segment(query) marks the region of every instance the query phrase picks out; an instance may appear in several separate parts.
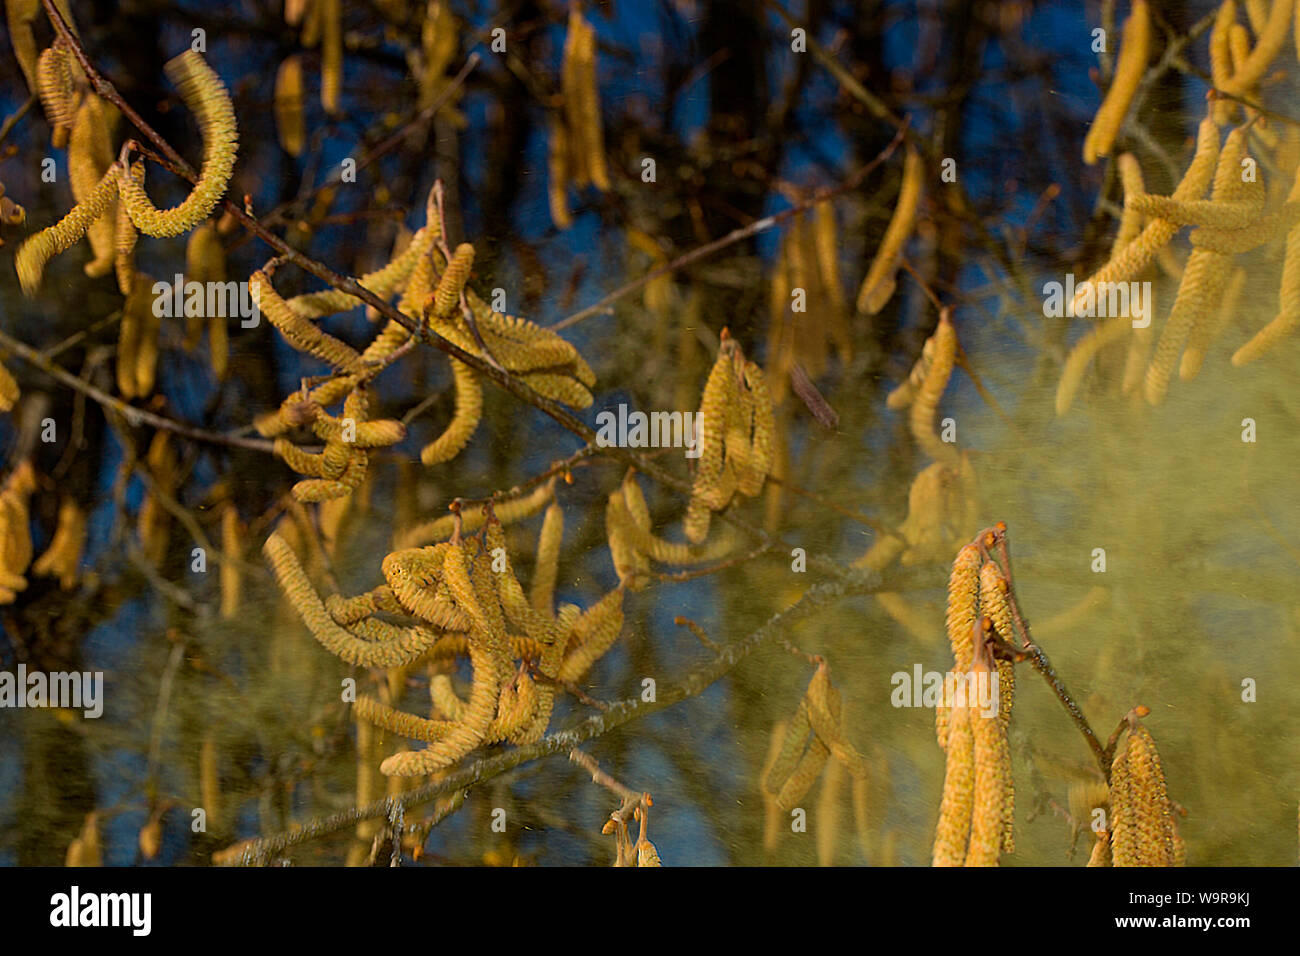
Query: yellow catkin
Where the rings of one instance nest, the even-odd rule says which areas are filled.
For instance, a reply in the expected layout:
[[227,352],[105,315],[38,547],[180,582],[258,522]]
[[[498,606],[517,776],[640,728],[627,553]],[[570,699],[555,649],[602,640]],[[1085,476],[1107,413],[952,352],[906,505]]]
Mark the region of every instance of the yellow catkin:
[[744,367],[744,382],[752,401],[752,429],[747,467],[737,469],[738,493],[754,498],[761,493],[763,484],[773,465],[776,443],[774,406],[765,378],[759,366],[751,361],[746,361]]
[[1112,81],[1085,140],[1083,154],[1085,163],[1092,164],[1102,157],[1109,155],[1145,70],[1150,53],[1151,35],[1150,11],[1146,0],[1134,0],[1130,14],[1123,27],[1120,48]]
[[1175,862],[1173,818],[1160,759],[1150,734],[1141,724],[1134,723],[1130,728],[1124,750],[1115,758],[1111,774],[1111,815],[1112,855],[1115,866],[1172,866]]
[[[138,233],[124,204],[119,202],[114,204],[114,268],[119,290],[124,296],[130,294],[136,272],[134,257],[134,252],[138,237]],[[138,160],[131,165],[130,175],[138,182],[143,182],[145,169],[144,164]]]
[[548,120],[548,141],[547,192],[549,209],[553,224],[557,229],[566,230],[572,225],[572,216],[568,205],[567,188],[569,176],[567,136],[564,123],[560,120],[553,117]]
[[320,359],[335,367],[354,374],[360,374],[362,370],[359,354],[349,346],[324,332],[292,310],[274,289],[266,275],[260,270],[253,273],[249,280],[250,293],[259,310],[281,333],[291,345]]
[[788,813],[795,809],[821,773],[831,755],[828,747],[815,735],[811,738],[808,748],[803,754],[777,794],[775,803],[783,813]]
[[985,716],[980,710],[972,710],[969,717],[974,741],[974,787],[969,847],[963,862],[964,866],[996,866],[1002,850],[1005,813],[1007,761],[1004,754],[1007,744],[1005,733],[996,715]]
[[226,190],[235,162],[238,140],[234,111],[226,87],[198,52],[190,50],[168,62],[164,68],[168,76],[177,87],[185,103],[198,120],[204,141],[203,161],[198,181],[187,197],[176,207],[162,211],[155,207],[140,184],[127,174],[118,175],[121,195],[133,223],[139,231],[152,236],[172,236],[184,233],[208,217]]
[[219,828],[222,820],[221,792],[219,770],[219,755],[215,733],[207,732],[201,742],[199,760],[200,795],[208,826],[213,829]]
[[245,530],[234,502],[227,502],[222,510],[221,521],[222,560],[220,570],[220,617],[229,621],[237,617],[242,605],[242,574],[238,563],[242,558]]
[[814,816],[814,826],[818,866],[834,866],[838,847],[844,842],[841,827],[844,799],[847,793],[848,776],[838,760],[831,760],[824,774]]
[[319,11],[321,30],[321,104],[326,113],[336,116],[339,112],[342,85],[343,59],[342,0],[319,0]]
[[867,760],[844,736],[841,711],[840,695],[830,682],[828,667],[823,663],[818,669],[809,685],[806,697],[808,704],[808,715],[817,738],[824,744],[836,761],[856,779],[864,779],[867,775]]
[[558,502],[552,502],[545,513],[537,547],[537,556],[530,594],[530,602],[534,610],[552,616],[554,593],[558,572],[558,564],[563,541],[564,525],[563,511]]
[[469,278],[474,260],[474,247],[468,243],[462,243],[456,249],[434,292],[433,300],[432,317],[441,319],[452,315],[453,310],[458,308],[461,294]]
[[[162,318],[153,308],[155,300],[151,288],[152,284],[142,281],[133,285],[132,291],[123,307],[124,313],[129,310],[135,314],[138,325],[138,337],[136,342],[134,380],[136,398],[144,398],[152,394],[155,384],[160,352],[160,337]],[[122,359],[120,355],[117,360],[121,363]]]
[[274,89],[274,98],[277,135],[282,148],[295,158],[303,153],[306,136],[303,97],[303,68],[301,55],[295,54],[284,58],[277,71]]
[[[136,377],[137,357],[143,321],[138,304],[141,298],[138,294],[128,296],[123,308],[122,318],[119,324],[115,371],[116,382],[119,391],[124,398],[131,399],[137,396]],[[137,289],[144,287],[147,280],[142,278],[136,284]]]
[[16,598],[16,592],[27,589],[27,581],[23,576],[32,560],[33,552],[30,530],[29,498],[36,488],[36,475],[31,462],[24,460],[13,469],[0,492],[0,604],[12,603]]
[[[105,105],[96,95],[86,95],[76,113],[69,141],[68,157],[69,181],[76,202],[88,202],[105,171],[114,163],[109,136],[109,120]],[[93,277],[105,276],[114,267],[116,206],[112,203],[104,214],[89,225],[86,234],[94,257],[84,268],[86,275]]]
[[47,549],[32,565],[32,572],[37,575],[58,577],[62,590],[69,590],[75,587],[79,576],[79,567],[87,536],[87,516],[71,496],[65,496],[61,501],[55,533]]
[[[1139,236],[1117,253],[1083,283],[1078,286],[1071,308],[1072,314],[1079,314],[1086,294],[1104,283],[1113,283],[1132,280],[1156,258],[1178,231],[1178,225],[1163,219],[1156,219],[1147,223]],[[1202,196],[1214,175],[1219,153],[1219,128],[1211,117],[1206,117],[1199,125],[1194,156],[1173,194],[1173,198],[1180,200],[1192,200]]]
[[61,149],[67,146],[73,122],[75,102],[75,91],[72,78],[71,54],[63,43],[57,42],[41,53],[37,63],[36,75],[40,100],[52,132],[51,142],[54,147]]
[[811,725],[807,701],[802,699],[793,718],[784,724],[784,731],[776,754],[771,765],[762,778],[762,785],[765,792],[774,798],[780,793],[782,788],[801,760],[807,747],[811,731]]
[[65,867],[102,867],[102,849],[100,840],[97,811],[86,814],[78,835],[70,844],[65,859]]
[[[189,280],[201,283],[223,283],[226,279],[225,253],[214,221],[209,220],[190,233],[186,246],[186,273]],[[214,314],[206,316],[209,333],[210,364],[217,379],[223,377],[228,358],[228,332],[225,318],[218,313],[224,310],[214,310]],[[186,315],[185,349],[189,350],[196,346],[203,330],[205,315]]]
[[1211,305],[1209,312],[1193,330],[1180,362],[1179,378],[1186,381],[1196,377],[1204,361],[1206,354],[1226,324],[1234,315],[1241,296],[1246,287],[1247,271],[1241,266],[1232,271],[1219,302]]
[[841,244],[838,234],[834,207],[830,199],[816,204],[813,209],[812,238],[822,286],[827,294],[827,322],[829,334],[834,343],[842,361],[848,362],[852,356],[852,344],[839,264],[839,252]]
[[904,247],[914,228],[923,189],[924,162],[919,153],[909,146],[906,155],[899,197],[883,238],[857,296],[857,309],[859,313],[876,314],[888,302],[896,287],[896,274]]
[[17,402],[21,393],[17,382],[9,371],[4,365],[0,363],[0,412],[9,412]]
[[1089,867],[1106,867],[1111,865],[1111,851],[1109,831],[1102,830],[1096,835],[1087,865]]
[[[163,505],[159,496],[152,489],[147,491],[141,505],[138,520],[142,549],[147,559],[155,566],[161,566],[167,552],[171,516]],[[145,465],[152,483],[158,491],[168,494],[174,492],[177,479],[178,457],[168,432],[159,429],[154,435],[146,454]]]
[[[1279,296],[1279,314],[1234,353],[1231,360],[1233,365],[1239,367],[1255,360],[1266,353],[1300,324],[1300,223],[1289,229],[1286,240]],[[1300,202],[1300,172],[1298,172],[1288,197],[1289,201]]]
[[113,163],[85,201],[77,203],[58,223],[34,235],[24,242],[15,255],[15,267],[25,294],[32,297],[39,287],[45,266],[53,256],[68,249],[85,234],[90,225],[108,210],[118,195],[120,165]]
[[[25,78],[30,92],[34,95],[39,95],[40,83],[38,73],[38,49],[31,25],[33,20],[41,16],[42,9],[40,0],[5,0],[6,19],[9,37],[18,64]],[[66,0],[59,4],[62,9],[66,10]]]
[[891,391],[886,397],[886,406],[891,409],[898,410],[909,408],[914,401],[916,393],[928,372],[935,350],[935,337],[932,335],[925,340],[921,354],[915,362],[906,379]]
[[610,188],[604,160],[602,127],[599,107],[595,31],[582,15],[580,8],[574,4],[570,12],[561,68],[561,84],[567,136],[569,172],[573,183],[580,188],[590,183],[604,192]]
[[482,413],[482,390],[477,371],[453,358],[451,362],[456,388],[453,418],[441,435],[421,450],[421,462],[429,467],[451,460],[468,444],[479,424]]
[[596,37],[594,29],[588,23],[584,31],[582,52],[583,64],[583,76],[580,93],[580,105],[586,125],[584,140],[586,167],[592,184],[601,191],[608,191],[610,187],[605,160],[603,142],[603,127],[600,109],[597,61]]
[[[1231,33],[1236,20],[1237,10],[1235,0],[1223,0],[1216,13],[1209,39],[1209,58],[1211,70],[1211,79],[1215,88],[1224,90],[1228,86],[1233,72],[1233,65],[1230,44]],[[1212,113],[1216,123],[1222,125],[1227,123],[1238,107],[1234,102],[1225,98],[1214,101],[1212,108]]]
[[1090,331],[1076,343],[1070,352],[1063,367],[1055,398],[1055,409],[1058,416],[1064,415],[1070,408],[1082,382],[1086,371],[1093,357],[1103,348],[1121,338],[1132,326],[1129,316],[1117,316]]
[[1294,3],[1287,0],[1274,0],[1269,15],[1255,46],[1246,59],[1221,86],[1222,91],[1231,95],[1242,95],[1247,93],[1264,75],[1285,44],[1294,11]]
[[952,707],[948,721],[945,775],[939,817],[935,832],[932,860],[933,866],[962,866],[965,862],[974,801],[973,797],[975,786],[975,750],[972,721],[982,719],[967,706]]
[[[774,724],[769,739],[768,749],[758,777],[760,790],[764,804],[764,818],[763,845],[765,852],[770,853],[776,849],[781,831],[781,815],[775,799],[776,792],[784,780],[779,780],[774,787],[769,788],[768,779],[782,753],[788,734],[789,721],[781,720]],[[791,768],[798,755],[791,761]]]
[[315,638],[332,653],[351,664],[369,667],[393,667],[413,661],[424,653],[436,637],[436,632],[424,629],[404,632],[403,639],[379,643],[361,639],[336,623],[327,611],[287,542],[277,533],[272,533],[264,544],[263,551],[283,592]]
[[1226,202],[1207,200],[1180,201],[1170,197],[1143,195],[1130,197],[1126,202],[1126,209],[1133,209],[1155,218],[1164,219],[1181,226],[1202,226],[1214,229],[1234,230],[1247,228],[1259,218],[1263,197],[1261,193],[1259,201],[1245,200]]
[[913,436],[922,450],[933,459],[948,465],[956,465],[958,455],[954,445],[941,440],[935,429],[935,419],[938,403],[947,385],[955,364],[957,348],[957,336],[947,308],[941,312],[939,323],[934,334],[935,344],[934,357],[910,408],[910,425]]
[[[1117,157],[1116,164],[1125,200],[1129,197],[1144,194],[1145,188],[1140,164],[1135,155],[1126,152]],[[1117,254],[1141,233],[1143,224],[1143,214],[1125,204],[1116,236],[1111,248],[1111,256]]]
[[1148,403],[1159,404],[1165,396],[1177,360],[1188,336],[1193,328],[1206,320],[1206,314],[1220,299],[1231,270],[1231,260],[1221,254],[1196,248],[1190,256],[1174,305],[1158,340],[1151,363],[1148,367],[1144,384],[1144,393]]
[[433,720],[404,712],[393,708],[368,695],[363,694],[358,696],[353,708],[354,718],[408,739],[429,742],[444,741],[457,723],[453,720]]
[[[960,675],[970,671],[973,658],[972,632],[977,618],[980,589],[980,555],[976,544],[967,544],[960,549],[954,561],[950,572],[945,620],[945,626],[954,660],[953,672]],[[950,718],[949,708],[941,703],[936,708],[936,735],[941,748],[947,750]]]
[[576,681],[581,679],[587,671],[617,640],[621,632],[624,618],[622,606],[623,598],[623,588],[618,588],[608,593],[583,613],[574,624],[572,640],[574,644],[566,654],[557,676],[562,681]]
[[[1177,360],[1192,330],[1208,320],[1208,312],[1220,302],[1232,268],[1231,259],[1223,254],[1201,248],[1194,248],[1185,268],[1174,305],[1159,338],[1144,381],[1144,393],[1149,403],[1156,404],[1163,400]],[[1229,134],[1218,160],[1211,197],[1211,205],[1217,202],[1228,204],[1244,193],[1241,170],[1247,147],[1247,128],[1239,127]]]

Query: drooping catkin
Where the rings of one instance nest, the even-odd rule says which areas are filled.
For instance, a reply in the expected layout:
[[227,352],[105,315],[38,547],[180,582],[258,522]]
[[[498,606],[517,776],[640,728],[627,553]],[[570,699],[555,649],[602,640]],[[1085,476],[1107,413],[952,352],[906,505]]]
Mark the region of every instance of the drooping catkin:
[[482,415],[482,390],[478,371],[452,357],[451,364],[455,385],[455,406],[452,420],[440,436],[421,450],[421,461],[427,468],[450,460],[460,453],[469,442],[478,426]]
[[610,188],[604,159],[603,136],[600,113],[596,55],[596,41],[594,29],[582,15],[580,5],[571,6],[561,66],[561,86],[567,131],[569,173],[574,184],[580,188],[590,183],[603,192]]
[[342,83],[343,61],[342,0],[319,0],[319,12],[321,28],[321,106],[331,116],[339,114]]
[[[109,107],[97,96],[88,93],[76,111],[71,130],[68,152],[69,181],[74,198],[78,202],[88,202],[105,171],[114,163],[109,135]],[[84,266],[86,276],[97,277],[105,275],[113,268],[115,253],[114,239],[116,214],[116,204],[112,203],[102,215],[88,226],[87,236],[94,258]]]
[[568,204],[567,189],[569,178],[568,153],[568,137],[563,120],[551,116],[547,123],[548,137],[547,193],[549,209],[552,221],[557,229],[566,231],[572,224],[572,217]]
[[30,237],[19,248],[15,255],[15,267],[24,293],[29,297],[34,296],[39,287],[46,264],[55,255],[68,249],[85,234],[90,225],[106,212],[118,196],[120,164],[113,163],[104,174],[85,201],[79,202],[57,223]]
[[301,317],[277,293],[265,273],[259,270],[250,275],[249,283],[250,295],[260,311],[281,333],[291,345],[351,374],[359,374],[363,371],[359,354],[349,346],[323,331],[313,323]]
[[883,238],[857,296],[857,312],[872,315],[880,311],[892,296],[896,286],[896,274],[904,247],[914,228],[923,190],[924,162],[919,153],[909,146],[906,154],[899,198]]
[[[1235,0],[1223,0],[1216,13],[1209,37],[1209,57],[1212,83],[1216,89],[1226,89],[1230,82],[1233,71],[1233,65],[1230,44],[1232,29],[1236,21],[1237,11]],[[1238,107],[1236,103],[1226,98],[1219,98],[1211,105],[1211,111],[1216,123],[1220,125],[1227,124]]]
[[55,533],[47,549],[32,565],[32,574],[57,577],[62,590],[69,590],[75,587],[79,576],[79,567],[87,535],[87,515],[72,496],[64,496],[61,501]]
[[948,717],[945,774],[939,817],[935,832],[932,860],[933,866],[962,866],[965,862],[974,801],[975,775],[975,751],[972,721],[982,719],[969,706],[952,707]]
[[1179,378],[1186,381],[1196,378],[1210,347],[1218,337],[1225,325],[1235,313],[1242,294],[1246,287],[1247,271],[1241,266],[1232,271],[1220,300],[1211,304],[1208,312],[1194,328],[1181,358],[1179,369]]
[[913,436],[922,450],[936,461],[955,467],[959,457],[954,445],[943,441],[935,430],[935,417],[939,401],[947,385],[955,365],[958,342],[949,309],[941,310],[939,322],[934,335],[935,344],[933,358],[911,405],[909,422]]
[[[1137,238],[1117,253],[1113,253],[1110,259],[1078,287],[1070,308],[1071,314],[1080,314],[1085,296],[1105,284],[1132,280],[1156,258],[1178,231],[1178,225],[1158,218],[1147,223]],[[1213,178],[1220,149],[1219,128],[1211,117],[1207,117],[1199,124],[1194,156],[1173,194],[1173,199],[1188,200],[1201,198]]]
[[[1146,193],[1140,164],[1136,156],[1127,152],[1117,156],[1116,164],[1124,197],[1140,195]],[[1111,248],[1112,257],[1119,252],[1141,233],[1143,224],[1143,216],[1138,210],[1130,208],[1126,203],[1123,210],[1117,232]]]
[[1294,4],[1283,0],[1274,0],[1268,17],[1254,47],[1247,58],[1220,87],[1224,93],[1240,96],[1247,93],[1264,75],[1285,44],[1294,13]]
[[553,615],[553,602],[555,586],[558,574],[558,564],[563,541],[564,525],[563,511],[558,502],[552,502],[545,513],[538,541],[535,568],[530,593],[530,603],[535,610],[548,616]]
[[10,412],[20,397],[20,389],[18,383],[6,367],[0,362],[0,412]]
[[433,293],[432,318],[443,319],[451,316],[453,309],[457,308],[462,294],[471,272],[475,256],[473,244],[461,243],[454,252]]
[[1175,861],[1173,816],[1160,759],[1151,735],[1141,723],[1131,721],[1124,749],[1115,759],[1111,771],[1111,828],[1112,855],[1115,866],[1173,866]]
[[152,391],[156,375],[161,317],[154,314],[152,306],[154,300],[150,288],[152,284],[147,276],[140,274],[123,306],[123,314],[119,330],[119,341],[116,359],[116,376],[119,389],[124,398],[147,397]]
[[564,658],[557,676],[560,681],[579,681],[594,663],[612,647],[621,633],[624,619],[623,610],[623,588],[619,587],[608,593],[580,615],[573,628],[573,643]]
[[[114,202],[113,225],[114,269],[119,291],[125,296],[130,294],[136,272],[134,255],[138,234],[126,208],[121,202]],[[138,182],[143,183],[145,172],[144,163],[138,160],[132,163],[129,175]]]
[[68,144],[76,104],[71,65],[71,53],[61,40],[56,40],[54,44],[42,52],[37,62],[36,76],[40,100],[52,132],[51,142],[55,149],[62,149]]
[[303,99],[304,93],[302,57],[297,53],[284,58],[277,70],[274,91],[275,112],[277,135],[282,148],[292,156],[297,157],[303,153],[306,136]]
[[349,664],[368,667],[393,667],[415,660],[431,646],[438,634],[431,629],[406,629],[400,639],[384,642],[374,642],[360,638],[335,622],[324,606],[293,551],[278,532],[273,532],[264,544],[263,551],[284,594],[313,635],[325,648]]
[[1064,415],[1072,404],[1091,361],[1100,350],[1121,338],[1131,326],[1131,320],[1127,315],[1115,316],[1105,323],[1091,330],[1075,344],[1068,355],[1062,371],[1055,398],[1055,409],[1058,416]]
[[[15,58],[24,76],[31,95],[39,95],[40,83],[38,68],[38,49],[31,24],[41,13],[41,0],[5,0],[6,20],[9,38],[15,54]],[[66,9],[66,0],[60,0],[60,9]]]
[[221,542],[222,558],[219,577],[221,594],[220,603],[220,617],[225,620],[231,620],[238,616],[242,603],[242,574],[239,564],[243,555],[243,544],[246,530],[240,518],[238,509],[233,502],[227,501],[221,511]]
[[196,51],[188,50],[166,64],[165,71],[179,91],[183,100],[198,120],[204,141],[203,161],[198,181],[187,197],[177,206],[162,211],[155,207],[141,185],[119,168],[119,184],[122,199],[136,228],[147,235],[164,237],[182,234],[209,216],[226,190],[235,163],[238,136],[234,112],[227,90],[219,77]]
[[[1252,361],[1267,353],[1274,345],[1293,331],[1300,322],[1300,222],[1289,229],[1286,239],[1279,295],[1279,313],[1234,353],[1231,360],[1233,365],[1239,367]],[[1288,197],[1288,202],[1300,202],[1300,172],[1298,170]]]
[[1146,0],[1134,0],[1130,14],[1123,26],[1120,49],[1111,83],[1095,117],[1084,143],[1083,156],[1085,163],[1092,164],[1102,157],[1109,155],[1146,68],[1150,53],[1151,35],[1150,11]]

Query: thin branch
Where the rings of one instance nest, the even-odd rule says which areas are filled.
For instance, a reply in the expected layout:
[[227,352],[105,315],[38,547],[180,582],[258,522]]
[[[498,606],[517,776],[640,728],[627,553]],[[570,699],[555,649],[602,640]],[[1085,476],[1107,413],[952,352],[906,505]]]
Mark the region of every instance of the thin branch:
[[0,346],[16,355],[61,383],[85,395],[105,407],[117,411],[133,428],[145,424],[197,441],[270,453],[274,450],[270,441],[222,434],[184,424],[149,411],[135,407],[68,372],[34,349],[0,331]]

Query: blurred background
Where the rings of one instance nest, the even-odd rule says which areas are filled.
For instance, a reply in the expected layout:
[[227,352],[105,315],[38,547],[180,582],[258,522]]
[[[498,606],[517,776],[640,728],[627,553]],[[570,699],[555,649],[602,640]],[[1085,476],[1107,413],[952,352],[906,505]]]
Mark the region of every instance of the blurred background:
[[[945,767],[929,710],[892,707],[891,674],[951,666],[943,625],[944,582],[955,547],[995,520],[1009,524],[1019,598],[1037,638],[1103,740],[1133,705],[1146,704],[1192,865],[1288,865],[1296,862],[1300,634],[1295,341],[1240,369],[1228,356],[1277,312],[1278,249],[1239,256],[1249,279],[1200,373],[1154,407],[1120,388],[1127,348],[1103,349],[1067,415],[1053,408],[1064,359],[1089,322],[1043,315],[1043,283],[1087,276],[1107,257],[1122,200],[1114,163],[1083,164],[1081,144],[1109,79],[1126,3],[623,0],[582,5],[597,34],[599,101],[610,187],[565,190],[571,225],[559,228],[547,166],[570,6],[561,2],[344,2],[339,109],[322,108],[318,3],[70,2],[85,49],[128,101],[196,166],[202,138],[162,68],[203,30],[206,58],[232,91],[241,143],[231,191],[298,249],[351,276],[378,268],[424,219],[424,196],[442,180],[449,238],[475,244],[474,288],[505,290],[507,310],[550,326],[661,264],[848,181],[894,139],[901,118],[926,164],[925,189],[896,294],[877,315],[857,314],[852,303],[900,195],[902,148],[832,199],[834,280],[821,288],[808,317],[792,315],[777,275],[809,247],[811,212],[724,246],[563,329],[598,374],[592,409],[695,410],[724,326],[774,378],[783,473],[761,498],[737,507],[785,545],[711,575],[627,594],[623,636],[583,683],[599,701],[638,696],[645,676],[670,686],[710,655],[673,617],[690,616],[717,642],[741,639],[823,575],[791,572],[789,547],[850,563],[907,518],[909,485],[928,461],[885,394],[906,377],[938,317],[929,293],[952,309],[965,360],[939,403],[979,479],[978,520],[958,530],[945,556],[917,562],[891,607],[869,596],[846,599],[796,627],[791,642],[826,657],[845,700],[847,734],[873,767],[866,787],[827,772],[805,799],[810,832],[765,839],[760,773],[774,723],[793,715],[813,668],[770,642],[701,695],[607,733],[584,747],[618,780],[654,796],[652,836],[666,865],[928,865]],[[0,865],[59,865],[90,820],[105,865],[208,865],[215,850],[354,805],[359,785],[354,723],[336,688],[349,669],[318,646],[277,594],[259,552],[296,476],[269,453],[172,436],[171,497],[160,550],[141,547],[153,434],[11,354],[2,356],[23,394],[0,428],[7,469],[30,458],[39,480],[28,506],[36,554],[48,547],[64,499],[85,509],[89,532],[75,583],[37,576],[0,611],[0,669],[103,670],[107,693],[102,719],[56,710],[0,710]],[[347,595],[375,586],[396,530],[444,513],[449,500],[510,489],[582,446],[548,417],[488,385],[483,426],[455,461],[425,470],[417,453],[451,418],[453,392],[447,359],[422,348],[377,380],[375,417],[410,417],[410,437],[376,458],[364,489],[329,517],[326,542],[333,578]],[[8,46],[0,45],[1,182],[27,219],[0,232],[0,330],[110,394],[123,298],[111,277],[85,277],[86,243],[52,260],[37,298],[24,298],[9,260],[22,239],[71,208],[65,162]],[[618,800],[555,756],[488,779],[427,836],[420,864],[609,864],[615,850],[599,830]],[[133,404],[215,433],[240,433],[322,367],[289,348],[269,326],[228,328],[227,346],[165,320],[155,388]],[[1045,683],[1023,667],[1012,729],[1018,846],[1005,865],[1083,865],[1089,790],[1100,779],[1085,743]],[[1207,90],[1209,3],[1155,3],[1151,67],[1116,147],[1138,157],[1149,191],[1168,194],[1185,168]],[[602,515],[623,467],[597,457],[557,489],[567,520],[556,599],[588,606],[616,584]],[[197,531],[218,542],[222,509],[233,504],[246,527],[242,602],[223,616],[217,567],[191,571]],[[1262,90],[1274,138],[1296,136],[1297,53],[1289,40]],[[273,83],[283,61],[297,55],[303,70],[304,142],[286,144]],[[311,840],[286,855],[304,865],[366,862],[375,830]],[[783,379],[780,332],[793,327],[797,360],[839,418],[822,426]],[[136,264],[162,280],[186,271],[185,239],[141,239]],[[221,234],[228,277],[243,280],[273,252],[237,227]],[[685,500],[642,479],[659,535],[675,537]],[[345,159],[365,157],[399,129],[406,137],[349,181],[322,190]],[[326,326],[355,345],[378,328],[360,307]],[[540,518],[511,529],[511,547],[526,582]],[[189,187],[152,165],[148,189],[158,205],[180,201]],[[593,712],[581,699],[561,694],[550,727],[563,729]],[[1158,328],[1179,283],[1164,269],[1152,271]],[[425,713],[428,684],[417,670],[399,688],[408,710]],[[321,287],[303,272],[283,267],[276,284],[285,295]],[[1264,162],[1262,178],[1287,190],[1291,175]],[[207,833],[191,832],[191,808],[209,808]],[[39,439],[44,418],[60,423],[56,442]],[[495,807],[507,809],[506,833],[489,826]],[[471,52],[482,60],[453,84]],[[53,35],[37,18],[39,48]]]

